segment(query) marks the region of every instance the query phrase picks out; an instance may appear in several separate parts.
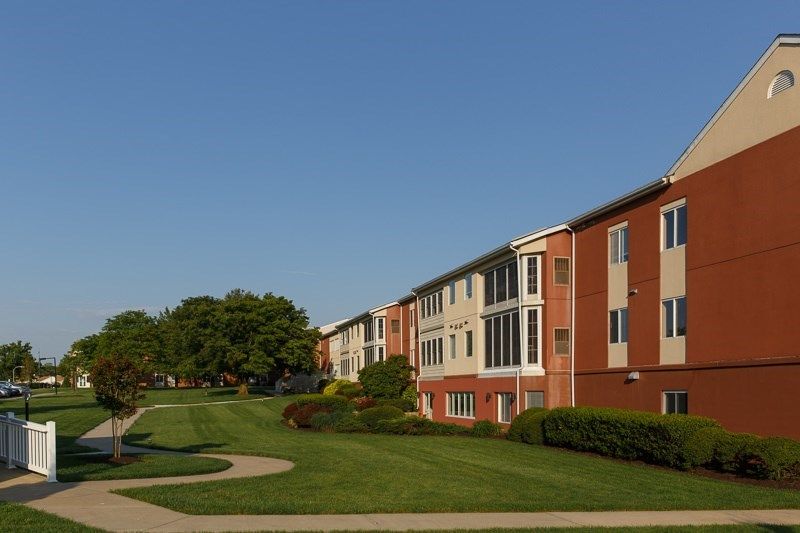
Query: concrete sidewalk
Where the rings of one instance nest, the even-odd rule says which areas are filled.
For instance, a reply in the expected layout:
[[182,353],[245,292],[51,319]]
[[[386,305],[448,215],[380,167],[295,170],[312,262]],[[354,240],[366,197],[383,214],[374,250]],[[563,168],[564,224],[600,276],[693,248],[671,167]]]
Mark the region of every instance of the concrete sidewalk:
[[[189,515],[111,493],[113,489],[206,481],[265,475],[287,471],[293,467],[292,462],[262,457],[209,454],[197,455],[222,458],[234,464],[226,471],[194,476],[67,483],[45,483],[42,477],[22,470],[0,470],[0,500],[14,501],[94,527],[112,531],[161,531],[166,532],[211,531],[318,530],[322,531],[355,530],[477,529],[496,528],[596,527],[724,525],[747,524],[800,525],[800,510],[756,510],[585,512],[497,513],[415,513],[343,515]],[[111,450],[111,428],[109,420],[79,438],[78,443],[104,450]],[[174,453],[126,446],[123,453]],[[126,431],[144,410],[126,423]]]

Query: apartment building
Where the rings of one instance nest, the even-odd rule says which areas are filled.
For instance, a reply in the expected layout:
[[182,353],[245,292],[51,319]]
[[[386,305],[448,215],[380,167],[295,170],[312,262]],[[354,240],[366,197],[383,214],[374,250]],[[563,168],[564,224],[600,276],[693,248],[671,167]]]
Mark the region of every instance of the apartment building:
[[691,143],[664,178],[570,221],[576,238],[575,361],[576,400],[579,405],[609,406],[668,413],[688,413],[713,417],[731,430],[800,438],[800,403],[794,400],[800,380],[800,314],[798,310],[800,255],[800,90],[794,86],[795,73],[800,72],[800,37],[779,36]]
[[335,369],[340,359],[339,353],[340,337],[337,326],[345,321],[338,321],[318,328],[321,335],[317,348],[319,360],[318,361],[318,368],[329,378],[335,377]]
[[507,243],[449,272],[413,289],[419,310],[419,347],[420,370],[418,380],[421,413],[436,420],[466,424],[485,418],[506,425],[517,414],[528,407],[569,405],[571,248],[571,236],[563,225],[535,232]]

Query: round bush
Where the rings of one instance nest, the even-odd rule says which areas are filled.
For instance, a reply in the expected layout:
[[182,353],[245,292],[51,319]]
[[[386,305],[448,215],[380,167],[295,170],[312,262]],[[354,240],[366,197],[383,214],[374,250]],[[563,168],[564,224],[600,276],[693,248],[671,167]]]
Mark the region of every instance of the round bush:
[[351,414],[347,414],[335,423],[334,427],[334,431],[338,433],[358,433],[367,432],[369,428],[360,420],[358,416]]
[[781,437],[769,437],[760,440],[753,448],[746,460],[747,469],[746,474],[757,478],[777,480],[788,479],[800,479],[800,442]]
[[745,474],[747,470],[747,464],[750,456],[756,454],[759,446],[760,437],[752,434],[723,432],[725,433],[720,435],[715,444],[714,453],[714,457],[712,463],[714,467],[723,471]]
[[306,428],[311,427],[311,420],[313,416],[319,413],[331,413],[332,409],[329,407],[316,404],[306,404],[299,407],[290,420],[298,427],[302,427]]
[[494,437],[502,434],[502,427],[498,424],[493,423],[489,420],[481,420],[474,423],[471,432],[474,437]]
[[685,468],[691,468],[699,466],[711,465],[714,460],[716,450],[719,442],[726,437],[727,433],[724,429],[711,427],[700,429],[690,436],[685,445],[683,454],[685,459]]
[[323,390],[323,395],[330,396],[339,394],[339,390],[343,387],[352,386],[352,381],[345,379],[336,379],[327,385]]
[[418,393],[415,384],[411,384],[402,392],[401,398],[409,402],[410,407],[412,408],[407,411],[417,411]]
[[366,409],[358,415],[358,419],[369,428],[373,429],[380,420],[388,420],[402,418],[405,416],[403,411],[398,408],[393,406],[386,405],[384,406],[379,406]]
[[544,436],[543,423],[549,412],[546,408],[528,408],[513,419],[507,435],[509,440],[531,444],[544,444]]
[[352,406],[346,397],[341,396],[317,394],[307,394],[298,396],[295,402],[299,407],[310,404],[313,404],[328,407],[332,410],[352,410]]

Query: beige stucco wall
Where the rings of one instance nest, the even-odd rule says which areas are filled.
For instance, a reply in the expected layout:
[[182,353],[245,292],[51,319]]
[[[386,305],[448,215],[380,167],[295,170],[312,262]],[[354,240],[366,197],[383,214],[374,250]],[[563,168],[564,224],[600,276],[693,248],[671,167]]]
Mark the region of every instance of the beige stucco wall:
[[797,85],[767,100],[768,89],[774,77],[782,70],[789,70],[793,72],[797,83],[800,83],[800,46],[788,44],[778,46],[694,149],[675,171],[674,179],[680,179],[743,150],[800,125],[800,86]]

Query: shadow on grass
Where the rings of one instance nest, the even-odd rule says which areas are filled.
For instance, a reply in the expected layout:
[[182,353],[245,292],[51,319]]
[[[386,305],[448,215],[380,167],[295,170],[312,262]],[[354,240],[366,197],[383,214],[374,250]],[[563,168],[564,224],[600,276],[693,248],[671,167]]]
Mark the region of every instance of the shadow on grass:
[[204,453],[209,449],[219,449],[225,446],[225,443],[219,443],[209,442],[174,448],[159,446],[151,442],[152,437],[152,433],[128,433],[123,438],[123,443],[129,446],[145,448],[151,448],[155,450],[175,451],[185,453]]

